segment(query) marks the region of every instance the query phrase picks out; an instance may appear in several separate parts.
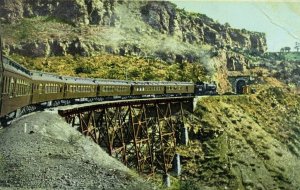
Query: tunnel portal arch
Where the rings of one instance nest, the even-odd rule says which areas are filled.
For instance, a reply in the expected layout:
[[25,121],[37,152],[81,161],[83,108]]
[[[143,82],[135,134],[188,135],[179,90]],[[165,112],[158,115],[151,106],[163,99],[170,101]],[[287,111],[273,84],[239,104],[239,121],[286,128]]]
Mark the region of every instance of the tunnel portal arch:
[[240,79],[236,81],[236,85],[235,86],[237,95],[238,94],[243,94],[243,90],[244,86],[248,85],[247,84],[246,80],[242,79]]

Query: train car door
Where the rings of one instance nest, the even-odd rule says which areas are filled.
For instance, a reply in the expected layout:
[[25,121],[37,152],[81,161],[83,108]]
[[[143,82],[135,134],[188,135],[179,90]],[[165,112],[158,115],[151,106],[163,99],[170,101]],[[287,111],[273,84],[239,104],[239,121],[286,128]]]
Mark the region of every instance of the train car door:
[[63,87],[63,98],[65,98],[65,100],[68,94],[67,93],[68,89],[68,85],[65,83]]

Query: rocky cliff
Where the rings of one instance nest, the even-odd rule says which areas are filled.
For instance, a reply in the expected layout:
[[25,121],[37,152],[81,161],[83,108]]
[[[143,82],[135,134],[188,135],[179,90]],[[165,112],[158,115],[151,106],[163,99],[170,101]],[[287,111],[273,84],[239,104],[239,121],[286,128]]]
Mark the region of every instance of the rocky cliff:
[[1,33],[6,40],[6,47],[8,52],[13,53],[36,57],[43,56],[74,54],[78,54],[87,56],[97,52],[105,52],[123,55],[130,54],[145,56],[158,56],[165,60],[175,61],[180,57],[189,61],[193,61],[197,57],[201,57],[200,51],[202,46],[207,45],[211,45],[217,48],[229,49],[239,51],[245,51],[255,54],[260,54],[266,52],[266,43],[265,34],[256,32],[252,32],[231,28],[228,24],[224,25],[218,23],[206,16],[201,14],[190,13],[180,9],[170,2],[164,1],[88,0],[24,0],[12,1],[0,0],[0,5]]

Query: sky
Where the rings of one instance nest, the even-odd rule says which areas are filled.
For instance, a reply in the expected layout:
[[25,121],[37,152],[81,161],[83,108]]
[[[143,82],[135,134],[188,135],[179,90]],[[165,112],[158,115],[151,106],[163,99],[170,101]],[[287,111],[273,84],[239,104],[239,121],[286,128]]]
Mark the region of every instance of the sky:
[[280,50],[280,48],[288,46],[294,50],[296,41],[300,43],[300,0],[251,0],[215,0],[211,1],[205,0],[169,0],[176,4],[179,8],[183,8],[187,11],[192,12],[196,12],[207,15],[209,17],[222,24],[229,23],[231,27],[253,31],[264,32],[266,34],[268,49],[271,52]]

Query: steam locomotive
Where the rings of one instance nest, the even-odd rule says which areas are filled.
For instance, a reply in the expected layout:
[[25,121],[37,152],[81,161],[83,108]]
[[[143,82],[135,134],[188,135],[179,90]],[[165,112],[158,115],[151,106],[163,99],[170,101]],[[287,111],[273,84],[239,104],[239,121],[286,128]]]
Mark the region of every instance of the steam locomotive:
[[51,106],[62,104],[67,104],[79,102],[84,102],[110,100],[117,99],[153,97],[178,96],[212,95],[217,93],[215,84],[202,83],[204,82],[195,84],[191,82],[181,82],[173,81],[169,82],[165,81],[137,81],[97,79],[63,76],[42,72],[29,70],[12,60],[0,54],[0,90],[1,94],[0,99],[0,118],[1,122],[9,118],[15,117],[20,112],[27,112],[30,107]]

